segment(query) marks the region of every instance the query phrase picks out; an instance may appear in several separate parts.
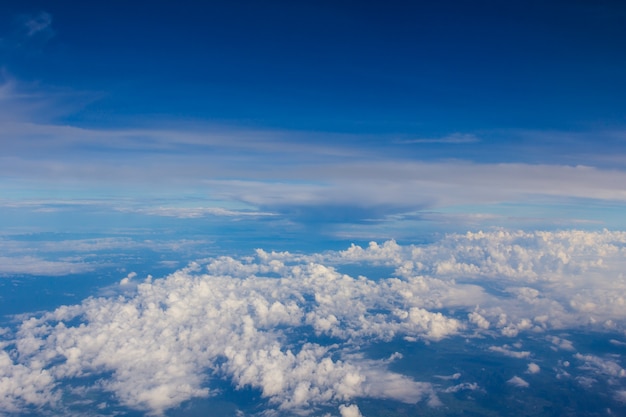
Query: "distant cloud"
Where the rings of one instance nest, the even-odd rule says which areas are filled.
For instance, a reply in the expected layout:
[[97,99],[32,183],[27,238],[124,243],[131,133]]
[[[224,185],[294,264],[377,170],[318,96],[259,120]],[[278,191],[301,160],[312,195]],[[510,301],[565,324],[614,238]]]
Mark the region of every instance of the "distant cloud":
[[49,37],[53,33],[51,27],[52,21],[52,17],[48,12],[40,11],[37,15],[23,16],[22,21],[26,30],[26,35],[29,37],[37,36],[43,33],[47,33]]
[[61,261],[51,261],[32,256],[12,257],[0,256],[0,276],[5,275],[36,275],[59,276],[82,273],[94,270],[96,266],[89,263],[83,262]]
[[528,382],[517,376],[513,377],[507,381],[508,384],[521,388],[525,388],[529,387],[530,384]]
[[535,363],[529,363],[528,366],[527,372],[531,374],[536,374],[540,372],[540,366]]
[[476,135],[470,134],[455,133],[450,135],[442,137],[436,138],[423,138],[411,139],[399,140],[395,143],[404,144],[466,144],[479,142],[480,140]]
[[13,24],[14,28],[12,33],[0,34],[0,48],[11,50],[25,50],[29,52],[39,49],[55,36],[55,32],[52,27],[52,16],[43,10],[35,14],[22,14],[15,16]]
[[[0,276],[20,275],[59,276],[88,272],[104,265],[100,259],[93,254],[104,252],[121,252],[149,250],[164,253],[176,253],[196,250],[195,253],[202,253],[207,244],[206,240],[183,239],[179,240],[143,240],[124,237],[116,238],[103,238],[29,241],[20,239],[14,240],[9,236],[0,236]],[[159,264],[170,268],[179,262],[163,261]],[[107,263],[114,264],[117,255],[107,256]],[[59,253],[69,253],[73,255],[59,258]]]
[[134,209],[122,208],[121,211],[130,211],[142,214],[157,216],[184,218],[199,218],[207,216],[243,217],[259,217],[276,216],[276,213],[254,211],[250,210],[235,210],[218,207],[154,207],[152,208],[140,208]]
[[[299,224],[323,223],[352,225],[373,222],[392,224],[421,221],[475,228],[493,224],[505,225],[516,219],[565,227],[611,221],[606,217],[549,214],[550,206],[585,199],[596,205],[610,204],[620,207],[626,204],[626,171],[590,165],[568,164],[558,159],[539,164],[531,158],[517,162],[484,161],[465,159],[444,160],[423,158],[414,153],[398,155],[398,147],[361,146],[356,137],[346,138],[336,133],[294,132],[268,129],[249,129],[203,124],[183,125],[172,122],[146,127],[115,126],[111,128],[86,127],[57,122],[96,99],[97,94],[38,88],[7,76],[0,88],[0,174],[18,184],[35,184],[45,190],[53,183],[60,188],[81,187],[87,195],[114,188],[121,194],[136,189],[147,190],[138,197],[147,197],[154,188],[175,194],[183,187],[203,196],[210,195],[214,207],[183,208],[170,201],[158,205],[134,207],[144,214],[184,218],[212,215],[231,215],[230,207],[248,207],[237,214],[242,216],[271,214]],[[484,144],[472,134],[456,133],[445,137],[410,139],[412,143]],[[500,206],[534,203],[543,207],[539,214],[520,211],[513,216]],[[459,212],[458,206],[497,207],[501,210],[479,210],[475,212]],[[45,31],[46,17],[40,17],[31,23],[32,31]],[[599,138],[610,133],[600,131]]]
[[620,366],[618,362],[613,359],[606,359],[590,354],[585,355],[577,353],[573,356],[578,360],[583,362],[581,368],[593,371],[602,374],[619,378],[626,378],[626,370]]
[[497,352],[509,357],[521,359],[522,358],[527,358],[531,355],[529,351],[516,351],[510,350],[506,345],[502,347],[494,346],[493,346],[489,348],[490,351]]

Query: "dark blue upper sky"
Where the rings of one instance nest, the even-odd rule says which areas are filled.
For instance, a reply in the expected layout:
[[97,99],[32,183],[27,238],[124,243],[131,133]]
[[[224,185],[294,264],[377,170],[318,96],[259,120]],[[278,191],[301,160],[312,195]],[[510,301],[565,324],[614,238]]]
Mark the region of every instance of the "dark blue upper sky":
[[[5,71],[29,81],[93,92],[99,98],[71,116],[77,122],[107,124],[111,118],[165,115],[171,118],[195,118],[294,129],[351,132],[384,132],[438,135],[459,131],[505,128],[584,130],[594,126],[622,126],[626,115],[626,6],[621,2],[562,1],[320,2],[263,1],[195,2],[183,1],[31,2],[5,2],[1,9],[4,43],[21,42],[22,46],[2,50]],[[52,21],[49,31],[27,40],[20,31],[20,15],[41,13],[48,13]]]

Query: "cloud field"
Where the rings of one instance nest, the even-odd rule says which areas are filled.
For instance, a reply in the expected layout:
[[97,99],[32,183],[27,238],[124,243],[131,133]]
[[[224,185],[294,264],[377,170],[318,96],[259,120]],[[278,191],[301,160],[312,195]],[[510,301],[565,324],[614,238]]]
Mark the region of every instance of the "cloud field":
[[[458,381],[460,375],[439,378],[440,383],[433,383],[433,374],[418,378],[398,372],[392,364],[403,359],[399,352],[383,359],[368,356],[367,347],[375,343],[436,344],[453,337],[486,342],[485,354],[502,356],[525,363],[522,370],[507,381],[511,389],[532,387],[532,377],[549,371],[533,351],[524,349],[519,340],[526,336],[540,337],[551,350],[562,351],[578,370],[613,383],[614,398],[623,398],[626,374],[622,358],[577,351],[574,343],[555,334],[573,329],[612,334],[611,344],[618,347],[626,338],[626,276],[626,232],[520,232],[501,231],[449,235],[427,245],[400,245],[394,241],[315,254],[257,251],[249,257],[223,257],[201,260],[160,279],[130,275],[120,281],[118,295],[86,299],[82,302],[23,319],[16,329],[3,329],[0,335],[0,412],[17,413],[26,410],[67,410],[67,398],[77,381],[86,392],[109,392],[121,405],[157,416],[192,399],[221,395],[215,381],[226,381],[238,389],[255,389],[275,414],[311,414],[331,405],[340,416],[361,416],[356,401],[361,398],[389,399],[409,404],[423,402],[435,407],[443,405],[440,394],[479,388],[475,383]],[[344,268],[363,272],[351,275],[341,273]],[[380,277],[381,266],[391,273]],[[565,364],[559,374],[567,374]]]

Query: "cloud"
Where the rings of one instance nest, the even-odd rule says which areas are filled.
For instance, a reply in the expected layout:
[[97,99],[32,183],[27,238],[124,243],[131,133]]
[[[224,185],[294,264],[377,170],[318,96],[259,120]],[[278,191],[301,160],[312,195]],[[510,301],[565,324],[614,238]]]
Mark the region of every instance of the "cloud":
[[562,350],[573,351],[575,350],[573,343],[569,340],[555,336],[550,336],[548,339],[550,340],[552,344]]
[[395,143],[404,144],[466,144],[479,142],[480,140],[478,137],[472,134],[454,133],[453,134],[446,136],[438,138],[423,138],[413,139],[399,140]]
[[[312,291],[321,301],[311,312],[321,317],[330,308],[347,324],[348,331],[337,333],[347,340],[365,337],[383,338],[385,323],[376,318],[364,328],[356,322],[359,317],[337,305],[331,308],[324,299],[332,296],[339,304],[346,295],[358,303],[364,303],[359,293],[369,293],[370,282],[364,283],[343,277],[330,269],[314,264],[304,269],[300,266],[284,270],[293,275],[290,279],[238,278],[221,275],[200,275],[195,264],[162,280],[148,281],[137,286],[137,295],[123,301],[117,298],[88,299],[81,305],[58,309],[37,320],[26,321],[20,328],[16,345],[21,358],[49,365],[48,371],[58,380],[113,371],[114,377],[102,383],[102,387],[115,393],[123,404],[158,414],[190,398],[209,395],[212,390],[204,385],[207,377],[229,376],[239,388],[249,386],[260,390],[263,396],[282,409],[304,408],[333,401],[347,401],[359,396],[371,396],[413,402],[434,394],[431,386],[385,370],[385,362],[366,361],[355,358],[332,359],[340,350],[309,343],[289,348],[281,344],[283,326],[303,326],[306,306],[299,303],[303,291]],[[451,320],[426,311],[408,321],[392,319],[391,328],[428,338],[438,339],[444,335],[440,325]],[[209,269],[227,268],[231,274],[248,276],[247,266],[229,258],[219,258]],[[85,322],[83,326],[58,325],[42,340],[39,336],[50,320],[67,323],[75,318]],[[259,273],[264,269],[280,270],[286,267],[275,263],[248,266]],[[53,366],[48,362],[59,354],[66,360]]]
[[526,358],[530,357],[530,352],[528,351],[515,351],[508,349],[508,345],[506,345],[502,347],[492,346],[489,349],[490,351],[497,352],[509,357],[521,359],[522,358]]
[[[206,252],[207,241],[190,239],[166,240],[158,240],[123,237],[110,237],[81,239],[47,240],[15,238],[8,237],[0,237],[0,250],[3,255],[0,258],[0,275],[23,275],[60,276],[90,272],[99,267],[116,265],[120,267],[125,267],[120,262],[120,258],[124,258],[130,251],[151,251],[163,253],[193,253],[197,256],[203,256]],[[178,261],[158,262],[160,266],[171,267],[177,265]],[[105,261],[100,254],[104,252],[108,252]]]
[[[402,354],[373,359],[366,354],[369,345],[391,343],[435,343],[460,335],[469,345],[473,338],[529,335],[551,347],[570,347],[566,340],[549,333],[566,329],[604,329],[604,319],[612,321],[614,331],[626,329],[626,313],[616,305],[607,307],[605,292],[580,292],[590,286],[620,295],[622,282],[614,278],[623,265],[626,236],[623,232],[515,232],[503,231],[450,235],[430,244],[401,245],[394,241],[308,255],[257,250],[253,256],[238,258],[224,256],[193,263],[164,278],[139,280],[132,272],[121,280],[132,290],[114,296],[94,298],[23,320],[16,331],[2,334],[4,350],[0,370],[8,382],[0,387],[4,411],[31,405],[52,409],[75,379],[99,381],[82,387],[89,392],[111,392],[123,406],[158,415],[191,399],[218,395],[216,381],[227,380],[237,389],[255,389],[268,406],[289,414],[349,404],[360,398],[379,398],[408,403],[442,404],[437,394],[479,389],[475,382],[458,382],[460,371],[447,379],[433,375],[444,387],[399,373]],[[614,357],[575,354],[579,371],[593,374],[594,378],[620,380],[625,372]],[[386,265],[391,274],[373,279],[340,273],[343,265],[361,266],[365,276],[369,266]],[[488,349],[512,358],[528,358],[531,354],[505,344]],[[596,306],[590,311],[570,308],[573,299]],[[515,375],[507,383],[517,387],[529,387],[523,379]],[[27,391],[12,388],[32,380],[38,381]],[[527,373],[537,373],[539,366],[530,362]],[[346,413],[356,413],[355,407],[342,409]],[[542,355],[533,349],[533,357]]]
[[601,358],[597,356],[589,354],[585,355],[577,353],[573,357],[584,363],[581,366],[582,369],[588,370],[613,377],[622,378],[626,378],[626,370],[621,367],[615,360]]
[[529,363],[527,372],[531,374],[535,374],[540,372],[540,367],[535,363]]
[[449,387],[443,390],[444,393],[455,393],[461,391],[473,391],[480,390],[480,388],[477,383],[469,383],[465,382],[460,384]]
[[0,34],[5,36],[0,39],[0,48],[11,51],[36,51],[45,45],[50,39],[54,37],[55,33],[52,27],[52,16],[43,10],[35,14],[23,14],[15,16],[13,23],[13,30],[10,34]]
[[36,364],[28,366],[21,364],[15,364],[6,351],[0,351],[0,410],[11,413],[18,413],[27,407],[33,406],[42,406],[48,404],[54,404],[58,402],[60,398],[58,394],[54,392],[54,378],[47,370],[43,369]]
[[[116,127],[108,129],[81,127],[55,122],[63,112],[71,114],[98,94],[41,89],[6,77],[0,91],[0,141],[3,151],[0,161],[0,173],[18,184],[34,181],[44,190],[53,182],[57,188],[82,186],[87,194],[114,184],[121,194],[140,186],[145,190],[156,189],[176,194],[183,187],[194,190],[195,195],[210,195],[215,206],[224,208],[226,215],[232,205],[244,203],[253,213],[272,213],[300,222],[322,219],[329,222],[362,223],[374,220],[392,222],[415,220],[478,225],[498,221],[507,221],[509,213],[478,212],[463,215],[436,211],[464,205],[547,204],[569,203],[574,199],[587,199],[596,204],[614,204],[619,207],[626,202],[626,173],[621,169],[559,161],[536,164],[534,159],[502,162],[421,159],[386,148],[362,147],[362,137],[262,129],[254,130],[205,124],[185,125],[170,123],[149,127]],[[164,206],[139,207],[146,214],[170,216],[196,216],[218,213],[208,208],[184,209]],[[587,214],[564,219],[544,209],[537,217],[518,212],[516,218],[550,218],[555,222],[603,221]],[[469,143],[475,137],[459,133],[435,140],[447,143]],[[33,20],[32,31],[45,24],[46,19]]]
[[24,34],[28,37],[41,36],[39,35],[45,34],[47,38],[53,35],[51,27],[52,21],[52,16],[46,12],[42,11],[35,15],[25,15],[20,18],[26,30]]
[[58,276],[88,272],[94,270],[95,265],[86,262],[56,261],[51,261],[32,256],[12,257],[0,256],[0,274],[9,275],[18,275],[22,274],[37,275]]
[[199,218],[207,216],[243,217],[261,217],[276,216],[276,213],[263,212],[247,210],[236,210],[226,209],[219,207],[155,207],[151,208],[121,209],[119,211],[130,211],[142,214],[157,216],[184,218]]
[[526,388],[530,385],[528,382],[517,376],[513,377],[507,381],[507,383],[516,387],[522,388]]
[[362,417],[362,415],[357,405],[351,404],[353,405],[340,405],[339,408],[340,413],[341,417]]

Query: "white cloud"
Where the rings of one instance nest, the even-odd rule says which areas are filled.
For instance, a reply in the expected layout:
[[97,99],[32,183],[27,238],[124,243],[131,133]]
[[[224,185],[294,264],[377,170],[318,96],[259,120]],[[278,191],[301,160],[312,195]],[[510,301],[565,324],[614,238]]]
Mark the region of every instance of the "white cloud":
[[619,365],[615,360],[608,359],[604,359],[595,355],[589,354],[585,355],[577,353],[573,356],[584,363],[580,367],[583,369],[592,371],[596,373],[602,374],[613,377],[622,378],[626,378],[626,370]]
[[60,398],[58,394],[54,392],[54,378],[47,370],[42,368],[40,363],[34,363],[29,366],[22,364],[15,364],[8,354],[4,351],[0,351],[0,411],[13,412],[19,412],[23,407],[32,405],[39,406],[56,403]]
[[506,345],[502,347],[495,346],[491,346],[489,349],[490,351],[497,352],[509,357],[521,359],[530,357],[530,352],[528,351],[514,351],[509,349],[507,345]]
[[[622,184],[626,183],[626,172],[597,167],[522,163],[475,163],[467,161],[426,162],[399,158],[396,154],[384,155],[338,140],[341,145],[325,146],[318,143],[331,143],[330,138],[309,140],[314,134],[274,131],[249,131],[210,126],[197,126],[192,129],[170,126],[160,129],[91,129],[48,123],[36,123],[30,120],[43,118],[30,116],[27,104],[18,117],[9,117],[0,124],[0,139],[4,151],[0,161],[0,174],[12,177],[16,183],[35,180],[44,190],[48,183],[82,185],[88,190],[113,184],[121,188],[143,186],[175,193],[182,187],[198,190],[196,195],[211,195],[222,208],[234,203],[246,203],[257,214],[282,213],[286,216],[326,207],[348,207],[363,212],[358,217],[392,221],[392,216],[461,205],[542,202],[548,197],[555,202],[579,197],[624,205],[626,197]],[[228,209],[141,208],[147,214],[167,216],[198,216],[207,214],[230,215]],[[3,108],[13,116],[18,98],[7,88]],[[459,221],[472,224],[480,224],[493,218],[494,214],[478,213]],[[84,151],[84,142],[112,151],[110,157]],[[449,144],[473,141],[472,135],[460,134],[441,139]],[[449,221],[454,215],[440,215],[439,221]],[[131,152],[142,152],[142,159],[130,157]],[[259,155],[253,158],[241,156],[248,153]]]
[[208,216],[244,217],[259,217],[276,216],[275,213],[264,212],[245,210],[236,210],[226,209],[219,207],[153,207],[155,208],[135,209],[133,210],[123,209],[123,211],[133,211],[137,213],[158,216],[184,218],[198,218]]
[[[131,272],[121,281],[136,290],[120,295],[88,299],[79,305],[63,307],[37,318],[25,319],[15,334],[5,334],[3,347],[12,349],[14,356],[3,356],[2,369],[8,381],[0,387],[6,410],[26,404],[50,404],[62,394],[61,382],[78,377],[108,375],[96,385],[84,389],[111,391],[124,406],[159,414],[192,398],[213,395],[212,380],[227,379],[236,387],[255,389],[274,408],[293,413],[326,405],[348,404],[360,397],[384,398],[409,403],[424,400],[433,405],[441,403],[436,393],[479,388],[470,382],[440,388],[388,369],[403,359],[401,354],[374,360],[364,355],[363,346],[395,340],[432,343],[457,335],[473,338],[545,333],[541,338],[550,348],[571,349],[573,343],[549,331],[594,326],[589,315],[611,319],[616,330],[625,330],[626,312],[606,306],[608,293],[620,294],[623,282],[615,278],[623,263],[626,234],[617,232],[495,232],[448,236],[433,244],[404,246],[392,241],[363,248],[353,246],[344,251],[305,255],[257,250],[254,256],[239,258],[221,257],[192,264],[162,279],[141,280]],[[615,358],[576,354],[580,369],[599,378],[623,379],[625,371]],[[344,264],[362,264],[364,273],[369,265],[385,265],[396,269],[392,276],[374,280],[339,273]],[[517,343],[489,347],[490,351],[516,358],[528,358],[532,355]],[[106,246],[116,242],[75,242],[75,250]],[[38,381],[34,392],[15,390],[15,386],[31,379]],[[591,311],[571,308],[571,299],[596,305]],[[322,345],[308,338],[313,334],[332,337],[332,344]],[[523,388],[529,384],[516,375],[508,383]],[[539,366],[530,362],[527,373],[537,373]],[[605,292],[579,291],[592,286]],[[448,378],[460,379],[460,372]],[[602,330],[604,322],[594,324]]]
[[525,388],[529,387],[530,384],[528,382],[517,376],[513,377],[507,381],[508,384],[521,388]]
[[[23,275],[60,276],[94,271],[97,267],[109,266],[116,262],[115,255],[107,257],[107,263],[95,256],[98,252],[111,251],[149,250],[163,252],[193,252],[197,254],[202,254],[207,242],[203,240],[182,239],[178,240],[143,240],[127,238],[109,238],[73,239],[50,241],[14,239],[0,237],[0,250],[3,254],[0,258],[0,276]],[[160,263],[164,266],[172,266],[172,263]],[[70,255],[60,257],[61,253]]]
[[[239,387],[248,386],[259,389],[264,397],[282,409],[303,408],[332,401],[346,401],[361,396],[381,397],[410,402],[434,395],[432,387],[386,370],[386,361],[377,362],[351,358],[336,360],[331,358],[336,349],[307,343],[289,348],[281,344],[281,326],[302,326],[306,306],[302,305],[302,292],[309,292],[319,295],[319,305],[312,310],[317,314],[330,309],[347,325],[347,331],[338,334],[347,339],[363,337],[386,338],[385,318],[373,317],[372,323],[359,323],[355,311],[343,308],[342,297],[349,297],[358,303],[366,302],[361,297],[376,288],[373,282],[352,280],[320,265],[295,266],[286,270],[288,276],[282,279],[256,278],[249,273],[256,268],[259,273],[266,267],[261,264],[244,264],[228,258],[219,258],[209,269],[227,269],[236,276],[198,274],[199,265],[193,265],[162,280],[147,281],[137,286],[137,295],[128,299],[112,298],[89,299],[79,306],[58,309],[37,320],[25,321],[19,331],[16,345],[21,357],[30,362],[47,363],[59,354],[67,360],[50,368],[49,372],[56,380],[113,371],[114,377],[100,384],[103,388],[113,391],[124,405],[159,413],[190,398],[209,395],[210,391],[205,385],[205,379],[225,374]],[[423,338],[440,339],[446,331],[439,326],[449,322],[440,313],[420,312],[408,322],[395,320],[390,315],[389,331],[408,331]],[[86,321],[86,326],[72,327],[61,324],[49,329],[48,320],[66,322],[76,317]],[[333,298],[339,303],[328,305],[325,300]],[[221,357],[227,361],[218,366]]]
[[575,350],[573,343],[569,340],[555,336],[549,336],[548,338],[551,342],[551,343],[557,347],[562,350],[573,351]]
[[527,372],[531,374],[535,374],[540,372],[540,366],[535,363],[529,363]]
[[465,382],[467,383],[463,383],[449,387],[443,390],[443,392],[448,393],[455,393],[461,391],[471,391],[480,390],[479,384],[475,383],[469,383]]
[[93,271],[95,266],[91,264],[82,262],[51,261],[32,256],[6,257],[0,256],[0,274],[14,275],[18,274],[58,276]]
[[353,404],[351,405],[340,405],[339,408],[340,413],[341,417],[362,417],[362,415],[357,405]]
[[436,378],[444,380],[458,380],[461,376],[463,374],[459,373],[455,373],[451,375],[435,375]]

